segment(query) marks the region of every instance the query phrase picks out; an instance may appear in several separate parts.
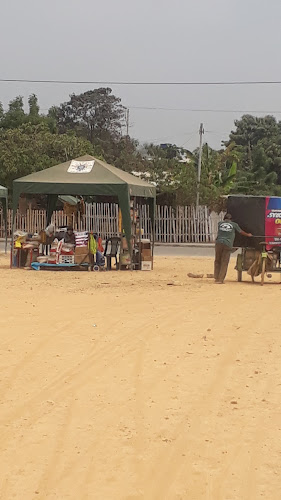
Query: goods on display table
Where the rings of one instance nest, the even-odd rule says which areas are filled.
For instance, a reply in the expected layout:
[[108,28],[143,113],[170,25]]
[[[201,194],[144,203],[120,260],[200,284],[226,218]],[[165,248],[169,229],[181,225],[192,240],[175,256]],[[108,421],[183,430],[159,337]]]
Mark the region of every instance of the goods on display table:
[[90,269],[98,270],[105,267],[105,262],[101,240],[98,236],[88,232],[74,232],[71,227],[65,228],[61,228],[55,233],[53,226],[49,226],[45,231],[42,231],[38,234],[29,234],[19,231],[14,234],[14,247],[12,257],[12,265],[16,267],[23,267],[37,269],[55,266],[60,267],[79,267],[84,266]]
[[108,238],[105,243],[105,249],[101,238],[92,232],[74,232],[72,227],[60,227],[56,232],[53,225],[49,225],[47,228],[39,233],[30,234],[20,231],[14,232],[14,247],[12,253],[11,266],[37,270],[44,269],[85,269],[97,271],[106,269],[111,270],[111,259],[115,257],[115,268],[124,270],[129,269],[152,270],[152,252],[150,240],[145,240],[140,237],[141,231],[131,239],[132,259],[128,246],[127,241],[125,236]]

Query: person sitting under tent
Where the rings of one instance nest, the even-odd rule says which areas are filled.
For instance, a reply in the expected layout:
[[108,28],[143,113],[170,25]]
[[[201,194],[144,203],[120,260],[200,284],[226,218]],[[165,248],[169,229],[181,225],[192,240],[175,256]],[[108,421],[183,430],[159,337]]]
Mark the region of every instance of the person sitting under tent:
[[72,226],[68,226],[67,229],[67,230],[63,238],[65,244],[71,244],[75,246],[75,235]]
[[104,250],[102,243],[102,240],[95,232],[94,236],[97,245],[96,258],[96,264],[99,266],[103,266],[105,263],[104,254],[103,256]]

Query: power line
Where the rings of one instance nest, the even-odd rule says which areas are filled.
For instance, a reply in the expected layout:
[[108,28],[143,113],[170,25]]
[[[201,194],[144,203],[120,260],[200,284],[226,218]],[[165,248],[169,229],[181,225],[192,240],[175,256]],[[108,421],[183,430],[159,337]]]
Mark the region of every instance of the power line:
[[[127,105],[126,108],[131,109],[139,110],[158,111],[162,111],[185,112],[199,112],[222,113],[250,113],[273,114],[281,114],[281,110],[252,110],[248,109],[240,110],[218,109],[184,108],[175,108],[159,107],[139,106],[135,106]],[[49,108],[40,108],[41,111],[49,111]]]
[[[125,108],[138,110],[159,111],[185,112],[192,112],[199,113],[197,112],[220,113],[227,113],[231,114],[236,113],[249,113],[270,114],[281,114],[281,110],[248,110],[250,109],[244,110],[235,110],[217,109],[213,109],[179,108],[175,108],[157,107],[139,106],[135,106],[127,105]],[[49,111],[49,108],[40,108],[40,111],[46,112]]]
[[[281,114],[281,110],[248,110],[250,109],[239,110],[214,109],[179,108],[152,107],[144,106],[135,106],[127,105],[125,108],[138,110],[159,111],[185,112],[193,112],[197,113],[201,112],[212,113],[224,113],[233,114],[237,113],[241,114],[245,113],[274,114]],[[40,111],[46,112],[49,111],[49,108],[40,108]]]
[[238,110],[218,109],[214,109],[180,108],[175,108],[157,107],[135,106],[127,106],[131,109],[150,110],[172,111],[191,112],[199,112],[222,113],[258,113],[265,114],[269,113],[276,114],[281,114],[281,111],[273,110]]
[[68,80],[30,79],[20,79],[4,78],[0,78],[0,82],[5,83],[40,83],[53,84],[73,84],[82,85],[86,84],[97,85],[140,85],[149,85],[174,86],[172,85],[181,86],[220,86],[263,85],[281,85],[281,80],[275,80],[245,81],[157,81],[89,81],[72,81]]
[[192,140],[194,139],[198,132],[194,132],[189,139],[185,141],[182,145],[182,147],[186,147],[191,141]]

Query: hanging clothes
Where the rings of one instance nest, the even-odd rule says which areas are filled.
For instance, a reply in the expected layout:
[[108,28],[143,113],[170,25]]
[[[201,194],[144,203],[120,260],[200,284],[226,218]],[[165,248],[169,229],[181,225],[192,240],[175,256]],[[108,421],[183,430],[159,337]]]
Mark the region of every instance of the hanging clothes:
[[89,248],[90,252],[92,255],[96,255],[98,246],[97,245],[96,239],[94,238],[93,234],[90,234],[89,237]]
[[104,253],[104,249],[102,243],[102,239],[99,237],[98,236],[97,243],[97,248],[99,252]]

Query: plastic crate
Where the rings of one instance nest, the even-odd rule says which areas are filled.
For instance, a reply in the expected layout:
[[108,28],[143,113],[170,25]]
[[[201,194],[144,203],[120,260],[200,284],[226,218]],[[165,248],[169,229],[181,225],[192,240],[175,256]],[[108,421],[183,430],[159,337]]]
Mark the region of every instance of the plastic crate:
[[59,258],[59,264],[73,264],[75,263],[74,256],[75,255],[60,255]]

